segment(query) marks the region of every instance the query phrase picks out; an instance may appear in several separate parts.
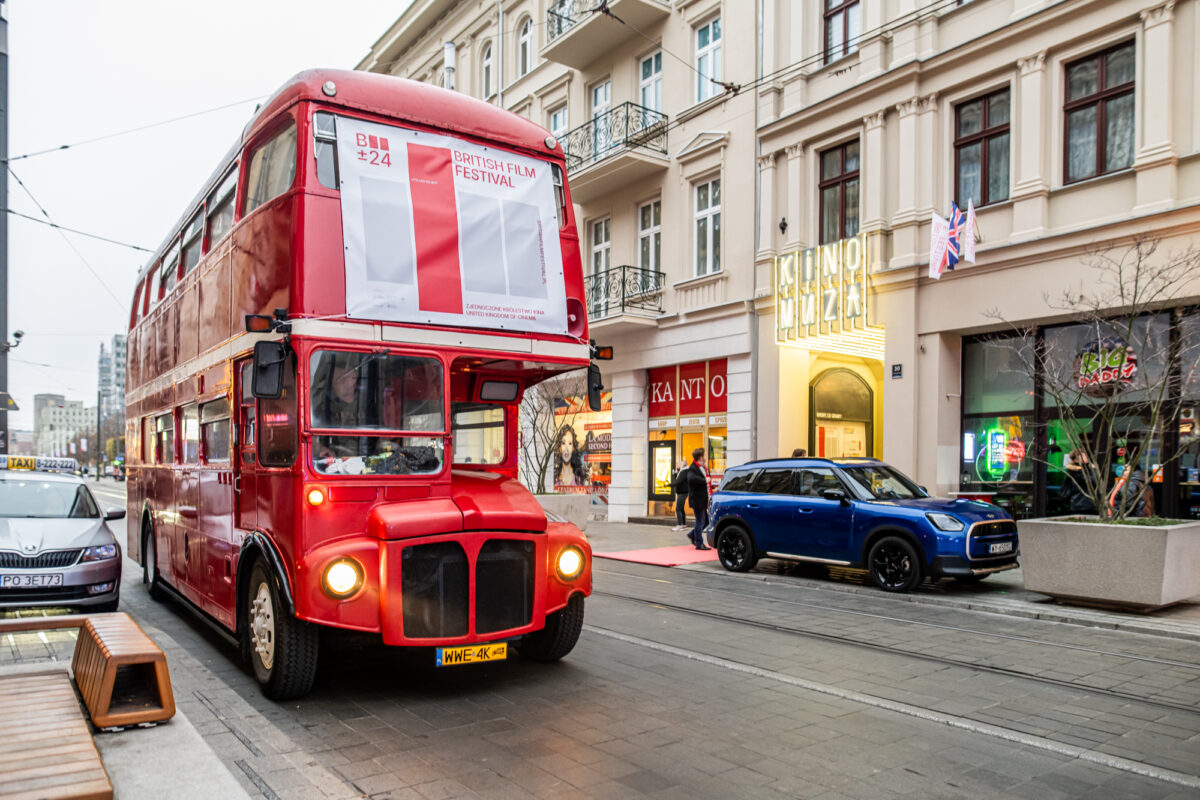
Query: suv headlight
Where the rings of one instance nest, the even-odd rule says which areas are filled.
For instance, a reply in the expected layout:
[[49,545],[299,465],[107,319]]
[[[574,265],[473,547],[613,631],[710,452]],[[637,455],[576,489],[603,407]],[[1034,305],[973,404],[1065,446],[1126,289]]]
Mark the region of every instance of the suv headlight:
[[80,561],[87,562],[111,559],[117,557],[117,546],[113,544],[89,547],[83,549]]
[[948,514],[942,513],[927,513],[927,517],[934,526],[943,531],[960,531],[965,528],[965,524],[960,520]]

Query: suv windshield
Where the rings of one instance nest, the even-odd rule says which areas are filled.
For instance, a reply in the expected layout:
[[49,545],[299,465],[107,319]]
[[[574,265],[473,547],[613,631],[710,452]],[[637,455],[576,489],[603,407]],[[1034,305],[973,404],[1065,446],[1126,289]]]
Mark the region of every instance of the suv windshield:
[[60,481],[22,480],[0,480],[0,517],[73,518],[96,518],[100,516],[98,509],[85,487],[77,483]]
[[318,471],[329,474],[430,474],[442,470],[444,425],[443,367],[437,359],[377,353],[317,350],[310,360],[310,425],[314,432],[311,460]]
[[862,465],[860,466],[841,466],[842,472],[854,484],[862,489],[875,499],[886,500],[922,498],[927,494],[904,475],[891,467],[879,465]]

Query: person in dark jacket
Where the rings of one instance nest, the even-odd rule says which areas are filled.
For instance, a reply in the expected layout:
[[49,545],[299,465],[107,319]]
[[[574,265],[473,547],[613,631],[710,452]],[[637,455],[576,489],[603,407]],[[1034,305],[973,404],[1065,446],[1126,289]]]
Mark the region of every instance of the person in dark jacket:
[[674,479],[673,488],[675,495],[677,525],[672,529],[678,531],[688,530],[686,523],[686,511],[685,506],[688,496],[688,465],[681,460],[679,469]]
[[1109,503],[1114,513],[1125,510],[1127,517],[1154,517],[1154,498],[1145,471],[1139,466],[1127,466],[1124,473],[1110,494]]
[[688,499],[695,516],[695,523],[691,537],[696,549],[701,550],[711,549],[704,543],[702,532],[708,521],[709,492],[707,472],[705,468],[705,452],[703,448],[697,448],[692,452],[693,460],[687,471],[688,489]]
[[1066,502],[1071,513],[1076,514],[1090,515],[1098,513],[1094,499],[1089,493],[1089,480],[1092,487],[1102,487],[1102,480],[1099,472],[1083,450],[1078,449],[1071,452],[1067,457],[1064,472],[1064,481],[1059,492],[1060,498]]

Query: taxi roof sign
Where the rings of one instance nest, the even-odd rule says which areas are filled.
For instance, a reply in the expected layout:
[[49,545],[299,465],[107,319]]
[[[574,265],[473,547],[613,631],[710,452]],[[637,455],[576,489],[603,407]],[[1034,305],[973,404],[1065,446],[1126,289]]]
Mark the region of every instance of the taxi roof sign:
[[76,458],[64,458],[5,455],[0,455],[0,469],[57,472],[74,472],[79,468]]

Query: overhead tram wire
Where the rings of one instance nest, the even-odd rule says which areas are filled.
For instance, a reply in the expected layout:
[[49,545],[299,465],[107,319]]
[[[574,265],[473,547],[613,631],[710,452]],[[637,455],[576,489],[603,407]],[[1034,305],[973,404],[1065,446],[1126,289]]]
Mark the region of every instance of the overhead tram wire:
[[116,245],[147,253],[154,253],[152,249],[142,247],[102,236],[55,224],[55,223],[22,213],[8,207],[7,212],[15,216],[57,229]]
[[127,310],[125,302],[119,299],[113,291],[71,241],[61,227],[54,223],[49,214],[11,167],[11,163],[5,166],[8,171],[42,213],[46,220],[56,228],[59,234],[88,270],[123,312]]
[[260,95],[255,97],[245,99],[171,118],[71,143],[10,157],[8,163],[77,147],[151,129],[215,112],[262,100],[269,95]]

